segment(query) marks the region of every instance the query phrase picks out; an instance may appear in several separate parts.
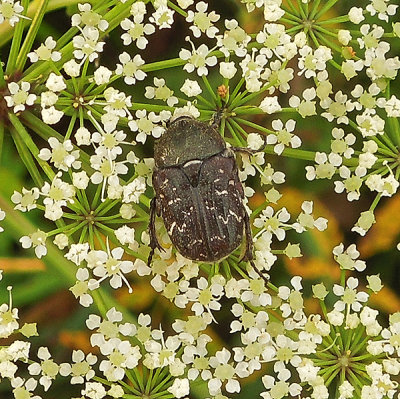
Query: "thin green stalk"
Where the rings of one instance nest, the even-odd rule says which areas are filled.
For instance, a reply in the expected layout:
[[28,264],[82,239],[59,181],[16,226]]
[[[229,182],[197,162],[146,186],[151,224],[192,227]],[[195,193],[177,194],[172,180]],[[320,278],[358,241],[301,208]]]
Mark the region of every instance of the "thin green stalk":
[[217,96],[211,86],[206,76],[204,74],[202,77],[203,82],[205,85],[209,93],[214,101],[217,102]]
[[101,291],[98,289],[91,291],[91,294],[95,304],[100,314],[103,318],[106,318],[106,314],[108,310],[108,308],[105,303],[101,294]]
[[328,388],[329,386],[333,380],[339,373],[341,369],[342,368],[337,367],[335,370],[333,370],[332,374],[325,380],[325,384]]
[[232,125],[230,120],[228,120],[226,125],[232,136],[235,141],[239,147],[245,145],[245,140],[240,137],[240,136],[236,134],[235,130]]
[[[338,38],[337,33],[333,33],[333,31],[326,29],[318,25],[315,25],[315,29],[320,32],[327,35],[332,37],[336,39],[337,40]],[[340,51],[341,53],[341,48]]]
[[[333,40],[330,40],[325,37],[324,34],[321,34],[317,27],[315,34],[317,38],[318,39],[323,42],[325,43],[325,45],[331,48],[339,54],[341,54],[342,48],[335,44]],[[333,37],[336,37],[334,34]],[[341,71],[341,66],[340,69]]]
[[267,134],[275,134],[275,132],[271,130],[252,122],[246,120],[242,118],[235,117],[234,119],[235,121],[251,127]]
[[232,103],[232,101],[234,101],[237,94],[241,88],[245,81],[243,77],[242,77],[235,87],[231,94],[230,93],[230,97],[228,105],[230,107]]
[[185,18],[187,17],[187,13],[179,7],[169,0],[168,1],[168,6],[177,12],[177,13],[181,15]]
[[6,86],[6,82],[4,77],[4,73],[3,64],[2,60],[0,58],[0,88],[2,88]]
[[[24,18],[20,18],[16,25],[14,32],[6,68],[6,75],[12,75],[16,70],[15,66],[17,58],[20,50],[21,42],[26,21]],[[29,4],[29,0],[22,0],[22,5],[25,11]]]
[[68,140],[70,137],[73,131],[77,117],[77,113],[75,112],[72,116],[69,122],[68,128],[65,135],[65,140]]
[[287,34],[291,34],[299,30],[302,30],[303,28],[303,26],[302,25],[298,25],[293,27],[292,27],[286,30],[286,31]]
[[[293,0],[288,0],[287,3],[292,11],[293,16],[294,14],[301,22],[301,19],[297,16],[299,15],[299,11],[294,5],[292,1]],[[286,12],[287,12],[287,8],[284,6],[281,8]]]
[[[286,22],[284,23],[290,24],[295,26],[299,26],[299,22],[292,19],[289,19],[289,15],[288,18],[281,17],[280,20],[282,22]],[[288,14],[286,13],[285,13],[286,15]]]
[[101,203],[95,210],[97,216],[103,215],[106,213],[116,205],[119,203],[119,200],[111,200],[107,199],[107,200]]
[[315,18],[317,20],[331,8],[340,0],[328,0],[324,6],[316,13]]
[[348,15],[344,15],[344,16],[337,17],[321,21],[318,22],[319,25],[334,24],[341,23],[349,21],[349,17]]
[[68,235],[70,231],[70,229],[67,233],[66,230],[67,226],[69,228],[70,226],[71,230],[72,230],[80,224],[78,223],[80,222],[76,221],[70,224],[71,225],[65,226],[66,225],[57,228],[48,232],[47,231],[47,236],[50,237],[63,232]]
[[18,153],[21,159],[32,178],[34,183],[38,187],[42,187],[43,183],[43,180],[38,170],[32,155],[27,148],[20,135],[16,129],[12,128],[10,131]]
[[314,0],[313,5],[309,14],[309,20],[313,20],[316,18],[314,18],[318,11],[318,8],[321,0]]
[[143,394],[144,388],[143,376],[141,375],[140,374],[139,370],[135,367],[133,370],[133,372],[135,375],[137,382],[140,390]]
[[0,163],[1,165],[1,161],[3,152],[4,141],[5,129],[4,124],[0,122]]
[[22,71],[24,67],[27,60],[27,55],[31,49],[34,42],[47,8],[49,0],[39,0],[39,4],[34,17],[30,26],[27,34],[18,55],[16,60],[16,64],[15,68]]
[[38,163],[46,174],[49,179],[52,180],[55,174],[48,164],[42,160],[38,157],[39,151],[36,145],[33,141],[31,137],[28,133],[25,128],[22,124],[19,119],[15,114],[9,113],[8,116],[10,121],[28,149],[35,158]]
[[374,211],[374,210],[379,202],[382,196],[382,193],[378,193],[375,198],[369,209],[370,211]]
[[[80,244],[81,244],[87,241],[87,237],[88,227],[86,224],[82,229],[81,232],[78,242]],[[89,226],[91,226],[90,224]]]
[[306,20],[307,18],[307,14],[306,16],[305,12],[303,8],[303,5],[301,0],[297,0],[297,5],[300,13],[303,20]]
[[[399,150],[396,146],[390,139],[386,133],[382,134],[384,135],[377,136],[377,138],[379,141],[383,140],[386,144],[386,148],[393,151],[393,154],[397,154]],[[390,119],[392,118],[387,118]]]

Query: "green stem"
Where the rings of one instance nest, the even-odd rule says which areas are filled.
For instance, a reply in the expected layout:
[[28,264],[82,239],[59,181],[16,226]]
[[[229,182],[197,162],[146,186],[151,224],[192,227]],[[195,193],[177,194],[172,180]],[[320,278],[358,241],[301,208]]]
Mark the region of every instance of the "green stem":
[[316,13],[317,15],[319,5],[321,0],[314,0],[312,8],[309,14],[309,20],[314,20],[315,18]]
[[235,117],[234,120],[245,125],[249,126],[262,132],[268,134],[275,134],[275,132],[271,130],[252,122],[246,120],[241,118]]
[[25,128],[22,124],[19,119],[15,114],[9,113],[8,116],[10,121],[20,136],[26,146],[35,158],[49,179],[52,180],[55,174],[48,164],[42,160],[38,157],[39,151],[36,145],[33,141],[31,137],[28,133]]
[[185,18],[187,17],[187,13],[179,7],[177,6],[169,0],[168,1],[168,6],[177,12],[177,13],[181,15]]
[[38,170],[33,158],[31,154],[27,148],[20,135],[16,129],[11,129],[10,132],[18,153],[21,159],[32,178],[34,183],[38,187],[42,187],[43,183],[43,180]]
[[344,16],[337,17],[321,21],[318,22],[319,25],[334,24],[341,23],[349,21],[349,17],[348,15],[344,15]]
[[[12,41],[7,64],[6,69],[6,74],[11,75],[16,72],[16,67],[15,69],[16,62],[20,48],[24,28],[26,21],[24,18],[20,18],[20,19],[16,25]],[[22,5],[26,11],[30,0],[23,0]]]
[[4,75],[4,67],[3,69],[4,64],[2,60],[0,58],[0,88],[2,88],[6,86],[6,83]]
[[206,76],[204,75],[203,74],[202,79],[209,93],[214,101],[215,102],[217,102],[217,97],[214,90],[212,88]]
[[302,19],[305,20],[307,19],[307,14],[306,16],[305,12],[303,8],[303,5],[301,0],[297,0],[297,6],[300,12]]
[[239,147],[245,145],[245,140],[241,139],[241,137],[240,136],[236,134],[235,130],[232,125],[232,121],[228,120],[226,125],[236,143]]
[[0,122],[0,164],[1,166],[1,162],[3,151],[4,141],[5,129],[4,124]]
[[34,42],[47,8],[49,0],[39,0],[38,7],[22,46],[17,57],[16,62],[16,69],[22,71],[27,60],[27,55],[31,48]]
[[316,13],[315,18],[317,20],[322,17],[323,13],[324,14],[338,2],[340,0],[328,0],[324,6]]

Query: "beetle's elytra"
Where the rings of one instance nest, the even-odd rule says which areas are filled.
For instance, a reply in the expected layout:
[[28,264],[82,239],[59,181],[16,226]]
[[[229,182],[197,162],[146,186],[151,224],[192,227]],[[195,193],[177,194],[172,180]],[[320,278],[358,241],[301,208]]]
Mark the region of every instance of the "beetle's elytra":
[[155,228],[155,215],[161,216],[173,245],[185,257],[197,261],[212,262],[220,260],[232,253],[243,242],[243,236],[246,235],[246,250],[244,259],[252,260],[252,238],[249,218],[243,203],[244,194],[242,185],[239,179],[234,152],[228,148],[215,126],[187,117],[181,117],[172,122],[163,135],[155,143],[154,150],[155,168],[153,174],[153,186],[156,194],[151,203],[149,232],[151,251],[149,258],[149,264],[155,248],[162,249],[157,239]]

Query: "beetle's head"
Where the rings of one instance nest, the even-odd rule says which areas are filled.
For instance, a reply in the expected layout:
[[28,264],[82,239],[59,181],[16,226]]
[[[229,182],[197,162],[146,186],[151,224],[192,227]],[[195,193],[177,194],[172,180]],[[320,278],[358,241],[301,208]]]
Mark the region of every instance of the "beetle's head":
[[194,119],[193,115],[189,113],[186,113],[182,112],[174,115],[167,121],[166,126],[168,128],[175,124],[177,122],[181,120],[189,119],[190,120]]

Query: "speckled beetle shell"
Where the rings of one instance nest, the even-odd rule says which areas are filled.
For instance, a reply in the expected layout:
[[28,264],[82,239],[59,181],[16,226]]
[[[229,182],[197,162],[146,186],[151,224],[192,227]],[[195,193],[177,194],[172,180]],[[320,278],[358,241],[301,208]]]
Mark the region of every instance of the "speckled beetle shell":
[[248,215],[243,204],[244,191],[238,175],[234,152],[226,147],[225,141],[213,126],[188,117],[183,117],[172,122],[161,138],[155,144],[154,150],[155,168],[153,175],[153,185],[155,193],[151,209],[150,234],[152,251],[149,258],[150,263],[155,247],[162,249],[157,240],[154,222],[156,213],[162,218],[172,243],[184,257],[197,261],[212,262],[220,260],[232,253],[242,243],[245,230],[247,235],[246,258],[252,259],[252,241]]

